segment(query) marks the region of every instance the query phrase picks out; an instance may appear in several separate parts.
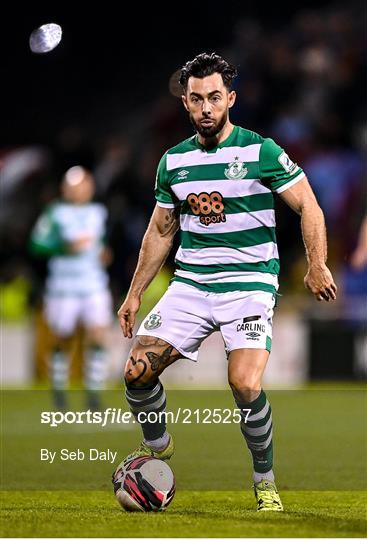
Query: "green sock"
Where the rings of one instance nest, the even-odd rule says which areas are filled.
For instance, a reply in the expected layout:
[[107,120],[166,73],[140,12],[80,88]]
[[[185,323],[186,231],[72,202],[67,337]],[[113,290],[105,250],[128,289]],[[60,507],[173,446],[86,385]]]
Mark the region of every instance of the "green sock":
[[[242,433],[246,441],[248,447],[252,455],[253,463],[255,473],[267,473],[273,468],[272,416],[270,404],[266,397],[265,393],[262,389],[259,395],[253,402],[236,402],[238,407],[245,410],[241,411],[241,415],[242,419],[240,425]],[[250,414],[248,411],[250,408]]]
[[86,355],[85,371],[85,384],[86,388],[90,391],[97,391],[103,389],[106,377],[107,365],[107,358],[106,349],[97,345],[88,347]]

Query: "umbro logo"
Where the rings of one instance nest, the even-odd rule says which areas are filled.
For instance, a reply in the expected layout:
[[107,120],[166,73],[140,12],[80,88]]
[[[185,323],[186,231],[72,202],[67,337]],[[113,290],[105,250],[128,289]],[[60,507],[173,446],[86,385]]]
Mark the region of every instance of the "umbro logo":
[[260,336],[260,334],[256,332],[247,332],[246,335],[247,336],[253,340],[257,340]]
[[191,172],[186,170],[181,170],[178,174],[179,178],[182,180],[186,179],[188,174]]

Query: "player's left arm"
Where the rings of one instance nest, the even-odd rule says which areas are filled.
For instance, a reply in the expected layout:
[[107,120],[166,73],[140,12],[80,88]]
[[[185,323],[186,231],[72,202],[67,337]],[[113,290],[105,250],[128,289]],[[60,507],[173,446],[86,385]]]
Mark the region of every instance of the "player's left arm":
[[301,216],[301,227],[308,265],[308,270],[304,280],[305,285],[315,296],[318,301],[324,300],[328,301],[336,299],[337,288],[332,275],[326,264],[327,258],[327,240],[324,216],[310,185],[306,177],[303,178],[278,195],[286,202],[286,204]]
[[54,216],[56,204],[48,206],[38,219],[32,230],[29,245],[29,249],[32,254],[36,256],[51,257],[55,255],[62,255],[66,253],[65,245],[61,238],[57,221]]

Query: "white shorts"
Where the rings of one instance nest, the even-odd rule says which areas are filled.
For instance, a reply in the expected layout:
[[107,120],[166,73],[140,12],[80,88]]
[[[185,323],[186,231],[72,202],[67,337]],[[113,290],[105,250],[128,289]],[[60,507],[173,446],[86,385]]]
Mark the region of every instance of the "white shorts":
[[79,322],[88,328],[95,327],[105,327],[109,326],[112,320],[112,299],[109,290],[103,290],[87,295],[80,296],[74,295],[56,296],[46,295],[44,303],[44,309],[45,317],[50,327],[57,336],[64,337],[71,336]]
[[148,335],[160,338],[171,344],[185,357],[196,362],[198,355],[198,350],[203,340],[216,330],[221,332],[227,354],[235,349],[250,348],[267,349],[270,353],[272,334],[272,320],[275,303],[275,295],[269,292],[257,291],[237,291],[222,293],[208,293],[190,285],[174,281],[160,300],[143,321],[138,330],[137,335]]

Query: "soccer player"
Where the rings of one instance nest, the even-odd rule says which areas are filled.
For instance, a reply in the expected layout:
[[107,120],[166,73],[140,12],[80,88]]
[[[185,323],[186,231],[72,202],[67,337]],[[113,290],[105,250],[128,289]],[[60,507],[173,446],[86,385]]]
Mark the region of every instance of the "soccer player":
[[[143,240],[138,262],[129,291],[118,313],[124,335],[131,339],[136,315],[144,291],[162,266],[171,248],[176,230],[181,229],[181,242],[175,261],[177,266],[172,284],[138,329],[125,370],[126,396],[132,412],[138,417],[138,412],[163,411],[166,404],[165,392],[159,377],[165,368],[183,356],[196,362],[199,347],[203,340],[215,330],[221,331],[228,357],[228,378],[237,406],[241,409],[252,409],[247,418],[243,412],[241,430],[252,455],[254,488],[258,511],[281,511],[283,507],[274,480],[273,466],[271,406],[261,386],[262,376],[270,353],[272,337],[272,319],[278,285],[279,260],[275,234],[274,193],[278,194],[300,217],[308,265],[304,283],[319,301],[335,300],[337,288],[326,264],[327,247],[324,217],[304,173],[273,140],[233,124],[229,121],[229,109],[235,104],[236,94],[230,87],[237,70],[218,55],[202,53],[186,63],[181,71],[182,101],[197,134],[167,150],[161,159],[158,168],[155,189],[157,203]],[[140,447],[127,458],[149,455],[165,460],[173,456],[174,446],[161,415],[161,421],[141,423],[144,439]]]
[[31,248],[34,254],[49,256],[44,306],[45,317],[54,335],[57,339],[50,358],[50,378],[52,383],[56,405],[65,408],[65,390],[68,383],[70,362],[65,352],[65,345],[74,332],[79,322],[85,326],[87,345],[84,372],[89,408],[99,409],[99,391],[103,388],[106,372],[106,330],[112,320],[112,302],[108,284],[108,277],[104,267],[108,257],[108,251],[105,245],[107,211],[103,205],[91,201],[94,194],[94,181],[90,172],[78,165],[69,169],[64,175],[61,186],[63,199],[48,207],[38,219],[31,235]]

